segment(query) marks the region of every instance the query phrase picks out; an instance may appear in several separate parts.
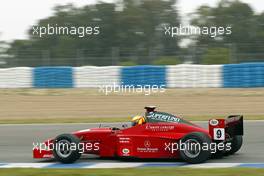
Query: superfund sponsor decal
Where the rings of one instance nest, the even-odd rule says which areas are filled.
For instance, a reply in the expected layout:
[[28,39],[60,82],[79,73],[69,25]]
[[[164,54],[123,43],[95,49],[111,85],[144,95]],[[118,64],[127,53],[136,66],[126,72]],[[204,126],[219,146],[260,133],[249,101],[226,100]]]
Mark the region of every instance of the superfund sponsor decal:
[[175,116],[170,115],[170,114],[155,112],[150,112],[147,117],[150,120],[158,121],[169,122],[174,122],[179,123],[181,119]]

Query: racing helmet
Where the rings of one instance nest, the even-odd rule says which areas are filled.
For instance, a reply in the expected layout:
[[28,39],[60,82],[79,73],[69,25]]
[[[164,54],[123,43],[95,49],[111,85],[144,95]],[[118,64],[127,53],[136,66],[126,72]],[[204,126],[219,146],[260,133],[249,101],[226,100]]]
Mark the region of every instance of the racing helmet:
[[132,119],[132,126],[141,125],[145,123],[146,121],[145,117],[144,116],[136,115],[138,116],[134,116]]

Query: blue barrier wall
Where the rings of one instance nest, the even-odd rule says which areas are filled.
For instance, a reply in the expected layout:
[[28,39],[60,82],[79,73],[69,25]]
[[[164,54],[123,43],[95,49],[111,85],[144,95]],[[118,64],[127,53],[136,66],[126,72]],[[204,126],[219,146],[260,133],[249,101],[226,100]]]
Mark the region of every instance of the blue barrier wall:
[[129,67],[122,67],[121,70],[121,84],[124,85],[135,85],[133,86],[142,85],[147,85],[154,86],[152,85],[162,86],[166,85],[166,67],[164,66],[131,66]]
[[223,68],[223,78],[222,76],[223,82],[223,87],[230,88],[235,88],[235,87],[239,88],[239,87],[243,88],[254,87],[264,87],[264,63],[246,63],[244,64],[232,64],[224,65]]
[[33,69],[33,86],[36,88],[72,88],[73,86],[73,74],[72,67],[38,67]]
[[264,63],[245,63],[243,64],[231,64],[214,66],[212,65],[191,65],[187,64],[172,66],[141,66],[119,67],[112,67],[110,66],[106,68],[88,67],[79,67],[75,68],[69,67],[52,67],[22,68],[14,68],[0,69],[0,88],[22,88],[26,87],[43,88],[61,88],[84,87],[97,87],[100,85],[115,83],[125,85],[131,85],[138,86],[136,85],[164,86],[172,88],[181,87],[215,87],[236,88],[259,87],[264,87]]

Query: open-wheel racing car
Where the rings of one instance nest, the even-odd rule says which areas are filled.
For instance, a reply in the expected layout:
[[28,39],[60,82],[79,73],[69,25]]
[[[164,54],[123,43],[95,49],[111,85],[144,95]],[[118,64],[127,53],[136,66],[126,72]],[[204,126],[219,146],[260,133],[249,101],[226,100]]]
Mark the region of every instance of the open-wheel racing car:
[[239,115],[230,116],[226,119],[213,119],[209,120],[209,128],[208,130],[172,114],[156,111],[154,106],[147,106],[145,116],[137,116],[131,127],[125,126],[121,129],[114,127],[102,127],[82,130],[74,132],[70,134],[62,134],[52,139],[45,141],[42,146],[34,146],[33,153],[33,158],[54,158],[58,161],[64,163],[72,163],[79,159],[82,154],[95,154],[101,157],[130,158],[170,158],[181,159],[189,163],[201,163],[215,156],[231,155],[238,151],[242,146],[243,124],[243,116]]

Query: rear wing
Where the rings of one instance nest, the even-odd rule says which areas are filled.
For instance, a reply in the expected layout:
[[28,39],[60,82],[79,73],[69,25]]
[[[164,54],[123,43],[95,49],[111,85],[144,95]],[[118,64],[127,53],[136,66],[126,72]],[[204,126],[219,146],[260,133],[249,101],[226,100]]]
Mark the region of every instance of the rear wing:
[[227,136],[228,137],[232,137],[238,135],[243,135],[244,133],[243,120],[243,116],[241,115],[232,115],[230,116],[229,116],[225,119],[213,119],[209,120],[209,133],[213,140],[225,140]]
[[225,123],[226,127],[225,127],[226,129],[226,133],[230,134],[232,136],[239,135],[243,135],[244,133],[243,120],[243,116],[241,115],[230,115],[232,116],[228,116],[228,118],[226,120],[226,125]]

